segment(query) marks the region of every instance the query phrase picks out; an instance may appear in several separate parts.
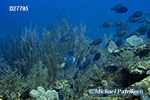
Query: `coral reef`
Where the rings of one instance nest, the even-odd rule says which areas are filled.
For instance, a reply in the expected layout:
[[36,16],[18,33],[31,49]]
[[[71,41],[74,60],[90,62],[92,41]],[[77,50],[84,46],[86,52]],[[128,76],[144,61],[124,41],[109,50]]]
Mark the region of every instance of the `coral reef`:
[[[105,34],[105,39],[101,45],[104,47],[109,40],[108,48],[104,48],[99,45],[88,46],[93,41],[83,36],[86,31],[86,26],[81,23],[79,27],[77,24],[70,26],[68,22],[65,18],[60,20],[58,26],[53,23],[49,26],[49,30],[44,29],[42,34],[40,35],[36,32],[37,27],[34,29],[31,28],[27,29],[26,27],[21,36],[20,28],[18,32],[19,35],[14,37],[9,36],[9,40],[4,43],[2,39],[0,39],[0,44],[3,54],[0,60],[0,98],[9,100],[16,99],[30,100],[34,99],[41,100],[56,100],[60,99],[67,100],[105,100],[138,99],[149,98],[150,94],[149,84],[150,66],[150,41],[144,44],[142,38],[137,44],[137,38],[133,38],[136,36],[132,36],[125,41],[129,42],[122,45],[119,49],[113,41],[109,41],[112,38],[107,38]],[[138,86],[143,88],[144,92],[141,96],[121,97],[110,97],[106,95],[105,97],[93,97],[88,94],[88,89],[95,87],[124,87],[126,88],[132,86]],[[124,25],[116,28],[117,33],[123,30],[127,32],[123,36],[117,35],[119,39],[125,37],[128,33],[130,29],[127,23],[122,24]],[[71,61],[67,62],[65,60],[70,58],[66,54],[67,50],[72,50],[74,54],[75,61],[72,63]],[[66,41],[61,43],[57,43],[57,40],[61,40],[63,36],[67,36],[70,38]],[[97,53],[101,55],[97,60],[92,63],[92,59]],[[87,58],[89,60],[88,64],[83,67]],[[72,64],[66,68],[65,68],[68,63]]]
[[114,42],[112,41],[110,41],[108,47],[107,47],[109,52],[112,53],[113,51],[118,49],[118,48]]
[[[131,86],[140,87],[143,89],[144,92],[143,92],[143,95],[141,95],[141,97],[143,100],[147,100],[150,99],[150,89],[149,86],[150,86],[150,76],[149,76],[145,78],[139,82],[137,82],[131,85]],[[144,99],[144,98],[147,98],[147,99]],[[144,95],[144,96],[143,95]]]
[[125,46],[137,46],[142,44],[143,43],[143,39],[142,38],[138,38],[136,35],[135,35],[131,36],[131,37],[126,39]]
[[27,90],[27,87],[28,85],[25,80],[23,76],[16,70],[18,69],[14,70],[10,67],[11,66],[4,64],[6,65],[1,65],[0,68],[1,68],[0,73],[0,94],[3,95],[4,98],[14,99],[17,98],[19,99],[23,93],[24,94]]
[[59,99],[58,96],[57,92],[54,90],[50,91],[52,90],[45,91],[43,87],[39,86],[38,85],[37,90],[34,89],[29,92],[29,96],[30,96],[35,99],[38,100],[58,100]]

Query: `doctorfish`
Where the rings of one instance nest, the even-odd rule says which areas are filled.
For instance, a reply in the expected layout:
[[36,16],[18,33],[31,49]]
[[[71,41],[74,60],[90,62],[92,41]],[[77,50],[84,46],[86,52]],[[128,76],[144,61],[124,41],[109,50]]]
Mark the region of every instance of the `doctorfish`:
[[57,40],[58,45],[60,43],[64,43],[70,40],[71,38],[71,36],[67,35],[63,36],[60,40]]
[[125,7],[121,7],[116,13],[116,14],[119,13],[124,13],[128,11],[129,10]]
[[79,66],[80,71],[81,70],[86,69],[89,64],[90,64],[91,60],[90,59],[86,59],[84,63],[82,64],[84,65]]
[[68,50],[70,51],[66,52],[66,56],[71,57],[75,54],[73,51],[74,50]]
[[98,44],[102,43],[102,39],[99,38],[95,40],[91,43],[90,42],[90,47],[93,45],[100,45]]
[[100,53],[96,53],[96,54],[93,59],[92,62],[93,63],[98,60],[101,56],[101,54]]
[[117,11],[122,7],[124,7],[124,5],[122,4],[118,4],[116,5],[112,8],[110,8],[110,10]]
[[122,20],[120,20],[116,22],[112,27],[118,27],[122,25],[124,23],[126,23]]
[[64,71],[66,71],[66,69],[70,68],[73,64],[75,61],[75,57],[70,57],[66,59],[64,69],[63,67]]
[[130,17],[135,18],[137,18],[143,15],[143,12],[141,11],[137,11],[133,13]]
[[111,26],[112,24],[112,22],[111,21],[107,21],[103,23],[99,28],[103,28],[101,27],[107,28]]

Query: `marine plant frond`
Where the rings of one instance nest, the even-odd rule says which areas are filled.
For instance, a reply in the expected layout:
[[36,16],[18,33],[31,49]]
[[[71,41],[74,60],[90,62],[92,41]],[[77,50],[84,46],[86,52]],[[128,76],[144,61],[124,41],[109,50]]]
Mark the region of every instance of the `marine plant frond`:
[[109,36],[105,33],[104,32],[103,41],[100,45],[103,47],[105,47],[108,42],[108,41],[112,39],[114,34],[112,33],[111,32]]

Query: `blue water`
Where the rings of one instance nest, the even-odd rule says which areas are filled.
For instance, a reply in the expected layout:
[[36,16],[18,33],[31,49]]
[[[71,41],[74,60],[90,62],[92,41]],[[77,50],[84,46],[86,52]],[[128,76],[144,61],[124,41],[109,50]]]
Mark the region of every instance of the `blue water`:
[[[74,22],[78,22],[78,23],[82,22],[87,26],[87,30],[85,34],[87,36],[92,39],[95,39],[99,37],[102,38],[105,32],[109,37],[110,33],[114,33],[115,35],[115,29],[113,28],[105,28],[99,29],[99,27],[103,22],[108,21],[108,20],[113,22],[114,23],[120,19],[125,20],[134,12],[138,10],[144,11],[144,15],[148,13],[150,13],[150,0],[1,0],[0,3],[1,4],[0,9],[0,37],[5,38],[7,35],[9,31],[9,21],[11,21],[12,25],[16,31],[17,27],[17,26],[21,25],[22,28],[27,27],[29,28],[31,20],[32,22],[32,26],[35,27],[37,22],[38,28],[38,32],[42,34],[43,28],[47,28],[48,30],[48,26],[53,21],[57,23],[58,21],[58,14],[60,14],[62,19],[63,17],[62,6],[64,6],[66,14],[68,15],[69,23],[71,24]],[[127,7],[129,10],[125,13],[121,14],[117,14],[113,11],[109,10],[118,3],[120,3]],[[9,6],[28,6],[28,11],[9,11]],[[143,24],[131,24],[132,26],[132,30],[142,25]]]

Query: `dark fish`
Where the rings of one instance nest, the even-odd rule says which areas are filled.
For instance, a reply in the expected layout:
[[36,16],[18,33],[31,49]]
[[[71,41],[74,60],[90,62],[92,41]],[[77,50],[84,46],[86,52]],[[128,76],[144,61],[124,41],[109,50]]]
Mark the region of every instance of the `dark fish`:
[[123,40],[119,39],[114,43],[118,46],[116,47],[119,47],[123,44]]
[[84,65],[79,66],[80,71],[81,70],[86,69],[89,64],[90,64],[91,60],[90,59],[86,59],[86,61],[82,64]]
[[146,23],[146,24],[150,24],[150,20],[149,19]]
[[150,38],[150,28],[147,33],[147,37]]
[[112,27],[117,27],[121,26],[124,22],[123,20],[120,20],[116,22]]
[[135,18],[137,18],[143,15],[143,12],[141,11],[137,11],[133,13],[130,17]]
[[66,56],[71,57],[75,54],[73,51],[74,50],[68,50],[70,51],[66,52]]
[[119,13],[124,13],[128,11],[129,10],[125,7],[121,7],[116,13],[116,14]]
[[147,25],[143,25],[145,26],[142,26],[135,31],[140,33],[140,35],[143,35],[147,33],[149,28]]
[[150,12],[149,14],[145,14],[148,16],[150,16]]
[[129,17],[131,18],[128,18],[127,22],[134,23],[136,23],[137,22],[139,18],[135,18]]
[[66,59],[65,63],[65,67],[63,68],[65,72],[66,69],[71,67],[75,61],[75,57],[70,57]]
[[127,38],[128,38],[134,35],[139,36],[141,34],[139,32],[135,31],[131,33]]
[[91,44],[90,42],[90,46],[95,45],[100,45],[98,44],[102,43],[102,39],[99,38],[99,39],[94,40]]
[[120,37],[124,36],[127,32],[128,31],[123,30],[119,31],[116,35],[113,36],[116,37]]
[[64,43],[70,40],[72,38],[68,35],[65,35],[67,36],[63,36],[60,40],[57,40],[58,45],[60,43]]
[[86,58],[84,57],[80,57],[77,62],[77,66],[74,68],[78,69],[78,67],[84,64],[86,60]]
[[150,29],[150,20],[149,20],[143,25],[145,25],[149,26]]
[[113,8],[109,8],[114,11],[118,11],[121,7],[124,7],[124,5],[120,4],[115,5]]
[[142,23],[147,21],[145,20],[149,19],[145,16],[141,17],[137,20],[137,23]]
[[103,28],[102,27],[106,28],[111,26],[112,24],[112,22],[111,21],[107,21],[103,23],[99,28]]
[[95,60],[96,62],[101,56],[100,52],[99,54],[98,52],[94,57],[92,61],[93,64]]

